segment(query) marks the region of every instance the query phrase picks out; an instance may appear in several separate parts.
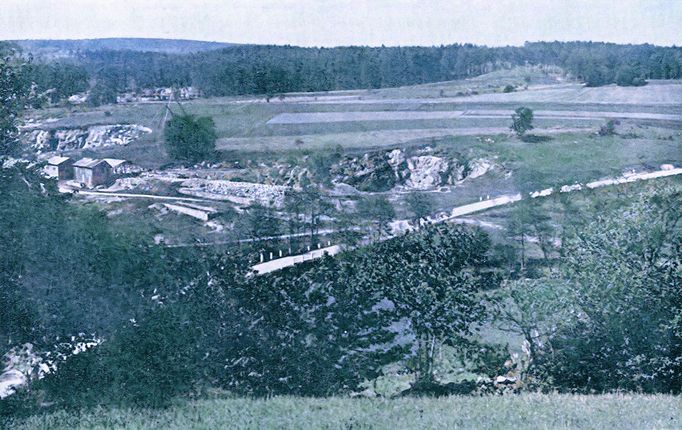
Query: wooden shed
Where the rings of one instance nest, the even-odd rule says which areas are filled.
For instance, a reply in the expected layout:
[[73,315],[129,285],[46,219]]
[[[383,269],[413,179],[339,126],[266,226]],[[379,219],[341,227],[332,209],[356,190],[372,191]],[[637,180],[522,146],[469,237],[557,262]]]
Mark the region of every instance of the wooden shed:
[[111,167],[106,161],[99,159],[83,158],[74,163],[73,166],[74,180],[79,183],[83,184],[88,187],[94,187],[108,182],[111,174]]
[[71,179],[73,176],[73,161],[70,157],[54,156],[47,161],[47,164],[44,169],[45,173],[47,176],[61,180]]
[[119,175],[124,174],[129,172],[131,165],[128,161],[123,159],[119,159],[105,158],[104,161],[109,165],[111,170],[111,174],[115,175]]

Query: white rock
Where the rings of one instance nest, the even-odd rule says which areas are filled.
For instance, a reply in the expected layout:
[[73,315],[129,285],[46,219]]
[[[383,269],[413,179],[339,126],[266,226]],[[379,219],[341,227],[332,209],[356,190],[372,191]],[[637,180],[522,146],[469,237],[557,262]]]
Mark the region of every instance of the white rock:
[[449,165],[448,161],[439,157],[426,155],[422,156],[412,157],[407,160],[408,168],[410,172],[410,177],[406,182],[406,186],[414,189],[425,190],[434,188],[442,184],[443,175],[448,173]]

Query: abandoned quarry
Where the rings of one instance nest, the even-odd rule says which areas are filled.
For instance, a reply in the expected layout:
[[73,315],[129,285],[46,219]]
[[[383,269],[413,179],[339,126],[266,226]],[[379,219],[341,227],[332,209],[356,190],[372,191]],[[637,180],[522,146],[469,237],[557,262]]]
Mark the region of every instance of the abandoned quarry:
[[682,352],[682,51],[679,47],[583,42],[528,42],[521,46],[443,45],[439,46],[311,48],[155,39],[1,41],[0,198],[0,427],[18,428],[681,428]]

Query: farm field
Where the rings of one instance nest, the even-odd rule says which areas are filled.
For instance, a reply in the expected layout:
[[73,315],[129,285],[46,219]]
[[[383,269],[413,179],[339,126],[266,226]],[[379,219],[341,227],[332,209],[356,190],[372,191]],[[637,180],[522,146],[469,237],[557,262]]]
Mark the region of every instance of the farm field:
[[[170,102],[168,108],[211,117],[216,126],[219,163],[212,168],[195,166],[182,174],[213,180],[232,180],[282,185],[272,171],[294,171],[315,154],[323,156],[338,150],[344,157],[375,157],[398,148],[406,157],[426,155],[463,165],[473,160],[483,160],[493,166],[486,174],[445,186],[415,190],[433,196],[435,212],[448,212],[454,207],[505,194],[527,193],[547,188],[620,176],[627,171],[652,171],[664,164],[682,165],[682,84],[676,81],[654,81],[643,87],[609,87],[588,88],[555,75],[533,69],[519,68],[499,71],[471,79],[386,89],[287,94],[276,97],[232,97],[199,99],[183,103],[182,108]],[[34,118],[34,123],[49,130],[107,124],[136,124],[153,130],[126,146],[114,145],[64,152],[71,157],[89,156],[127,159],[146,169],[157,169],[171,162],[163,147],[162,124],[169,115],[165,102],[110,105],[98,108],[74,107],[70,112],[63,108],[44,111]],[[188,243],[196,236],[205,241],[225,242],[240,239],[230,234],[231,228],[205,228],[178,215],[149,216],[148,203],[123,204],[110,202],[113,213],[127,213],[131,208],[167,234],[173,231],[178,243]],[[533,133],[538,141],[523,141],[510,133],[511,113],[521,105],[533,108],[535,117]],[[383,195],[393,203],[398,219],[408,218],[403,200],[411,188],[395,187],[387,190],[359,190],[340,198],[351,202],[364,195]],[[123,191],[177,196],[178,179],[162,170],[151,174],[162,183],[138,181],[142,186]],[[609,120],[619,121],[614,135],[599,135],[597,130]],[[231,204],[221,200],[210,204],[230,214]],[[502,92],[503,85],[515,86],[514,92]]]
[[[594,132],[606,119],[613,118],[654,127],[658,126],[678,129],[682,121],[682,83],[670,81],[652,82],[644,87],[614,87],[586,88],[577,84],[556,82],[544,75],[533,77],[543,84],[532,84],[527,88],[504,94],[496,84],[506,82],[501,71],[464,81],[368,91],[352,91],[323,94],[293,94],[266,102],[264,98],[217,98],[196,100],[183,104],[189,113],[211,116],[216,123],[219,150],[234,152],[295,151],[301,149],[319,149],[327,145],[339,145],[350,150],[408,144],[418,140],[463,135],[488,135],[508,132],[510,113],[522,104],[535,110],[537,132],[559,133],[580,130],[586,133]],[[124,149],[132,154],[133,161],[152,162],[141,154],[151,152],[164,158],[163,151],[154,145],[162,140],[159,131],[166,114],[165,103],[140,103],[108,106],[93,109],[76,107],[72,113],[60,108],[40,112],[39,122],[53,118],[43,126],[52,128],[124,123],[139,124],[152,129],[153,133]],[[439,96],[444,88],[452,87],[494,91],[475,95],[458,95],[446,93],[447,97]],[[514,78],[519,72],[513,70],[506,73]],[[170,108],[177,111],[177,106],[171,103]]]
[[274,397],[269,399],[254,399],[234,398],[193,401],[162,410],[98,409],[76,413],[60,412],[9,423],[14,430],[42,429],[47,430],[70,429],[74,430],[117,429],[176,429],[181,430],[216,428],[262,429],[405,429],[409,428],[432,429],[600,429],[676,429],[682,427],[682,399],[678,396],[654,395],[558,395],[525,394],[517,396],[416,398],[375,399]]

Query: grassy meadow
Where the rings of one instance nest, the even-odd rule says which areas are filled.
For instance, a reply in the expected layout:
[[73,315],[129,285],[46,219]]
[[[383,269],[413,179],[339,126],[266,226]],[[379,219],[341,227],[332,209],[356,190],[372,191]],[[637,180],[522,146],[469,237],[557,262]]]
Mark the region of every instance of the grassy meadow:
[[658,395],[593,395],[525,394],[488,397],[459,397],[374,399],[277,397],[266,399],[231,398],[191,401],[162,410],[130,409],[96,409],[78,412],[63,411],[6,423],[16,430],[98,429],[175,430],[208,429],[470,429],[664,429],[678,429],[682,427],[682,398],[678,396]]

